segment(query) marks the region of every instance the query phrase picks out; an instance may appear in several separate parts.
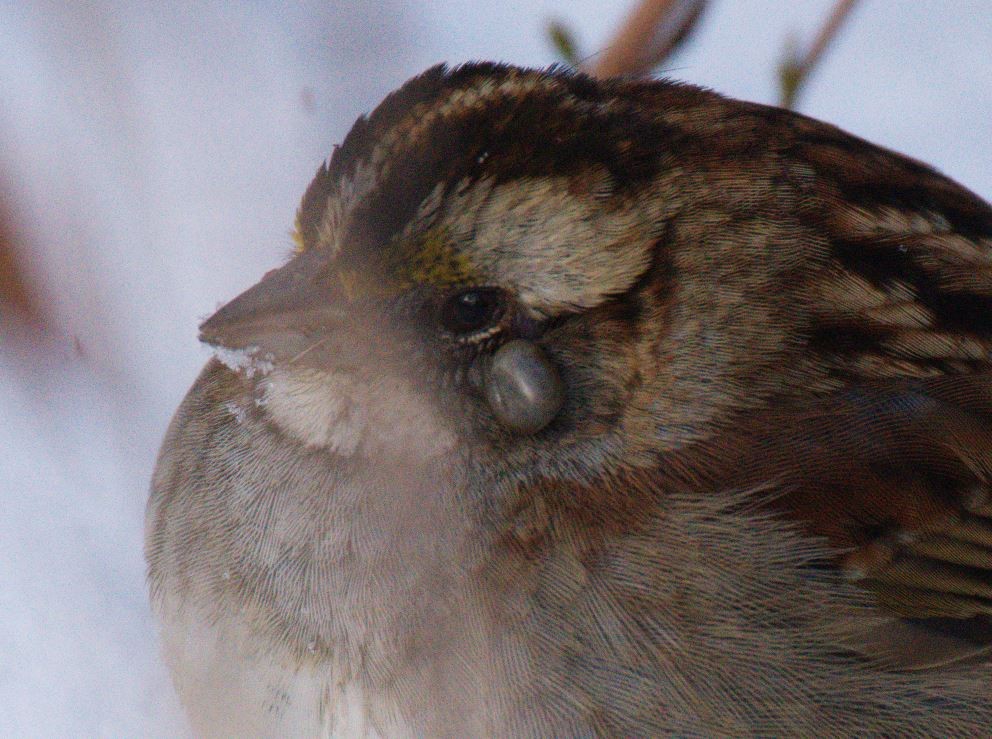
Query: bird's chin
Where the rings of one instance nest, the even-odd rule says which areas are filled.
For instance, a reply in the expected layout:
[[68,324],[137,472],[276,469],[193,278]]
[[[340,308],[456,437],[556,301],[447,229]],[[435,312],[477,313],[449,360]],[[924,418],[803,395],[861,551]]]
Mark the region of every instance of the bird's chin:
[[269,352],[263,351],[256,345],[251,345],[244,348],[235,349],[219,345],[212,345],[211,348],[215,358],[229,369],[250,380],[257,376],[262,377],[274,369],[275,356]]
[[382,374],[366,377],[350,371],[308,368],[280,369],[278,365],[263,375],[257,375],[254,382],[255,404],[285,434],[308,447],[324,449],[337,456],[350,457],[357,455],[407,462],[430,461],[453,450],[456,438],[431,403],[407,381],[393,374]]

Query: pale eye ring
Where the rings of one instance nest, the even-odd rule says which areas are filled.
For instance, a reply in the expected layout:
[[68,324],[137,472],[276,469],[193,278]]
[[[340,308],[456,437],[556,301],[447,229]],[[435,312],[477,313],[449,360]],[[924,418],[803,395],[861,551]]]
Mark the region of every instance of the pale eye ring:
[[507,303],[506,294],[502,289],[490,287],[462,289],[447,298],[441,308],[440,321],[445,330],[457,336],[465,336],[484,331],[497,325],[506,314]]

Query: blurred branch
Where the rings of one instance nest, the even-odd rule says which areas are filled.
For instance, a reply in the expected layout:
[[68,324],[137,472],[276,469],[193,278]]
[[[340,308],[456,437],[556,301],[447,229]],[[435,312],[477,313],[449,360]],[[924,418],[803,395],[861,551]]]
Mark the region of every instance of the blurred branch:
[[690,36],[707,4],[707,0],[643,0],[629,16],[608,46],[598,57],[588,71],[595,76],[603,78],[617,76],[644,76],[670,56]]
[[580,64],[580,60],[573,31],[562,22],[558,21],[552,21],[548,24],[547,31],[550,40],[555,51],[562,60],[571,67],[576,67]]
[[780,103],[782,107],[793,108],[799,93],[827,49],[837,35],[841,26],[858,0],[837,0],[833,10],[805,55],[801,57],[795,48],[787,49],[784,60],[779,67]]
[[26,277],[17,247],[14,224],[8,210],[0,205],[0,321],[12,313],[25,324],[39,328],[42,322],[37,300]]

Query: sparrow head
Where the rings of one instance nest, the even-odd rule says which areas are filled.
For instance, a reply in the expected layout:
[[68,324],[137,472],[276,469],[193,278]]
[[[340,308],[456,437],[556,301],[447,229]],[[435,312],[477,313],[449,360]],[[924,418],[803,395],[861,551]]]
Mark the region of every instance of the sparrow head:
[[297,252],[286,264],[222,308],[201,326],[201,339],[214,346],[247,352],[273,366],[275,378],[323,376],[332,385],[343,379],[382,388],[401,381],[462,437],[507,446],[520,439],[556,439],[602,433],[617,425],[642,369],[635,360],[643,329],[660,310],[657,282],[668,270],[658,244],[673,203],[655,198],[652,186],[663,163],[657,152],[668,127],[633,98],[622,99],[582,76],[526,71],[495,65],[471,65],[452,71],[436,66],[386,99],[367,119],[360,119],[307,190],[297,217]]

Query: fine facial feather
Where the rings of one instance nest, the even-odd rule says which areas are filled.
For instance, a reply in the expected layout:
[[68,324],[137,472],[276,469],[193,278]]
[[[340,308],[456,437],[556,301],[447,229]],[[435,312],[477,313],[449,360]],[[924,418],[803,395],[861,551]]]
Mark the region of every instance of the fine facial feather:
[[[369,713],[441,734],[445,717],[463,715],[482,733],[976,733],[991,722],[983,647],[992,641],[992,209],[971,193],[920,164],[790,112],[741,103],[681,84],[600,82],[563,72],[530,72],[496,64],[429,70],[359,121],[307,192],[298,215],[300,254],[202,327],[211,343],[257,336],[294,375],[271,410],[252,404],[270,379],[243,386],[214,367],[200,382],[219,399],[194,398],[172,437],[192,445],[181,464],[166,456],[154,490],[149,554],[156,593],[179,589],[192,602],[216,587],[201,562],[240,556],[259,570],[252,591],[281,598],[279,610],[258,599],[252,628],[308,661],[308,645],[374,695]],[[393,478],[352,482],[362,464],[382,469],[384,458],[368,456],[375,445],[342,440],[340,404],[320,398],[343,387],[338,369],[380,368],[438,412],[430,415],[429,440],[445,439],[442,451],[411,455],[457,480],[435,489]],[[477,375],[493,351],[525,329],[560,373],[567,398],[554,421],[531,437],[500,428],[481,399]],[[261,524],[267,553],[239,529],[254,519],[176,469],[202,465],[197,416],[223,404],[212,446],[231,445],[222,489],[263,484],[232,462],[263,454],[284,454],[279,490],[258,490],[280,522],[306,509],[310,541],[330,548],[334,569],[288,540],[285,529]],[[435,325],[442,302],[463,287],[498,287],[512,298],[507,319],[468,350],[451,347]],[[234,536],[240,555],[225,549],[231,542],[180,522],[186,505]],[[231,607],[230,592],[209,605],[207,619]],[[304,447],[308,477],[283,442]],[[294,619],[294,609],[310,596],[327,599]],[[163,532],[178,530],[188,549],[176,551]],[[402,532],[398,551],[381,553],[390,533]],[[356,339],[333,338],[353,320]],[[286,567],[273,550],[298,553]]]

